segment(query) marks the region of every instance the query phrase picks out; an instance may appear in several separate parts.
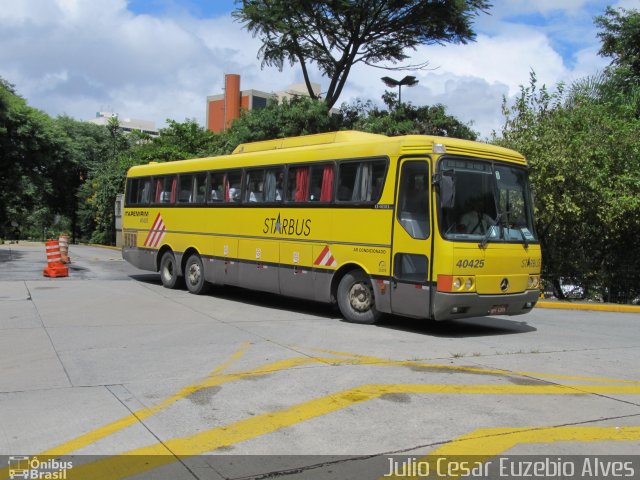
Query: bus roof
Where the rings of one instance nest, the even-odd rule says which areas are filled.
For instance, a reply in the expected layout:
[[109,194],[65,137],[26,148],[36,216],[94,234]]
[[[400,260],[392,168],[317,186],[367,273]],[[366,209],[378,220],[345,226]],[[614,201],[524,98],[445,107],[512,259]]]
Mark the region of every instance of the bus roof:
[[325,133],[277,139],[239,144],[231,154],[245,153],[310,146],[361,141],[363,142],[388,139],[388,136],[357,131],[337,131]]
[[[239,144],[230,155],[160,163],[152,162],[146,165],[134,166],[128,172],[129,176],[159,175],[179,172],[198,171],[221,168],[237,168],[255,165],[264,165],[290,161],[283,159],[296,157],[295,163],[307,161],[307,159],[296,156],[297,152],[314,152],[314,156],[327,149],[340,146],[345,148],[345,156],[331,155],[334,159],[353,158],[360,156],[429,154],[438,153],[438,146],[449,154],[479,157],[512,162],[525,165],[527,160],[516,151],[485,143],[446,137],[422,135],[412,135],[389,137],[384,135],[355,131],[338,131],[333,132]],[[283,151],[283,157],[279,156],[276,162],[269,153],[275,150]],[[356,151],[363,151],[359,156]]]

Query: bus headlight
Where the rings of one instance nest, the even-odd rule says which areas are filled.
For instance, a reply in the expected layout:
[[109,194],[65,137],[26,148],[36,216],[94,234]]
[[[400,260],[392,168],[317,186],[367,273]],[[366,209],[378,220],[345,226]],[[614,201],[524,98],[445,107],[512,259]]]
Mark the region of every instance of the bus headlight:
[[535,289],[539,287],[540,283],[540,277],[537,275],[530,275],[528,278],[528,289]]
[[437,290],[441,292],[474,292],[476,289],[475,276],[462,276],[442,275],[438,275],[437,286]]

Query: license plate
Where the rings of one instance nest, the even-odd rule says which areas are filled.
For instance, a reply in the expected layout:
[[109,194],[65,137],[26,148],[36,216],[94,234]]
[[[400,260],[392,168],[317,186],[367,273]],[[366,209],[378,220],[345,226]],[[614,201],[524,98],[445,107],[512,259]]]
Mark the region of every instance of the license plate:
[[489,313],[491,315],[505,314],[507,310],[507,305],[495,305],[490,308]]

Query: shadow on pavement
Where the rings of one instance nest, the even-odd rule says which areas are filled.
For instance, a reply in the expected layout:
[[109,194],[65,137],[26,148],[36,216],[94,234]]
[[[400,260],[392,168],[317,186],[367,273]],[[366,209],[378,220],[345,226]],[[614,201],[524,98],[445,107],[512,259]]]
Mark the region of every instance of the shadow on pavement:
[[[424,319],[415,319],[391,315],[386,317],[376,327],[384,328],[437,337],[453,338],[478,337],[530,333],[538,330],[523,321],[519,321],[508,318],[480,317],[444,322],[437,322]],[[213,286],[207,295],[214,297],[260,307],[284,310],[316,316],[329,319],[341,319],[340,313],[336,306],[318,302],[284,296],[272,293],[256,291],[232,286]],[[158,273],[128,275],[133,279],[140,282],[155,285],[161,285],[160,277]]]
[[[257,291],[233,286],[225,285],[227,286],[212,286],[206,296],[244,303],[250,305],[312,315],[325,318],[336,319],[340,318],[340,314],[336,307],[328,304],[290,297],[285,296],[273,293]],[[161,285],[160,275],[157,273],[141,274],[128,275],[131,279],[145,283],[155,285]],[[187,290],[183,286],[181,290]]]
[[480,337],[529,333],[538,330],[523,321],[513,320],[508,317],[503,318],[491,317],[479,317],[441,322],[419,319],[413,319],[404,317],[390,316],[377,326],[381,328],[386,328],[438,337],[451,338]]

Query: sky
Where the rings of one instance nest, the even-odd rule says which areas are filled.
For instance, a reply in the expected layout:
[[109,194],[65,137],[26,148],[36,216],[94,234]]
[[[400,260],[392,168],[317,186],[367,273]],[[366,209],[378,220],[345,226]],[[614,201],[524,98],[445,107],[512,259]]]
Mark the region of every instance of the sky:
[[[304,81],[299,66],[286,66],[282,71],[267,67],[262,70],[258,52],[261,43],[230,17],[230,12],[235,8],[233,0],[0,0],[0,76],[15,86],[16,90],[32,106],[55,116],[65,114],[82,121],[93,118],[98,111],[117,112],[121,118],[134,118],[155,121],[158,128],[165,126],[167,119],[178,120],[193,119],[205,126],[206,96],[222,93],[224,73],[241,74],[241,88],[273,92],[284,90],[288,85]],[[475,18],[476,41],[465,45],[423,46],[407,51],[409,64],[429,61],[428,70],[393,72],[360,65],[353,69],[337,105],[361,99],[379,104],[386,87],[379,78],[388,75],[399,79],[408,74],[419,78],[418,86],[402,89],[402,99],[417,106],[443,103],[449,113],[472,126],[483,138],[500,129],[504,121],[501,112],[502,98],[513,99],[521,86],[528,84],[531,70],[535,72],[539,81],[550,87],[597,73],[609,64],[609,59],[598,56],[599,43],[593,17],[602,14],[607,6],[640,9],[640,0],[493,0],[489,13]],[[312,80],[326,90],[329,81],[312,67]]]

